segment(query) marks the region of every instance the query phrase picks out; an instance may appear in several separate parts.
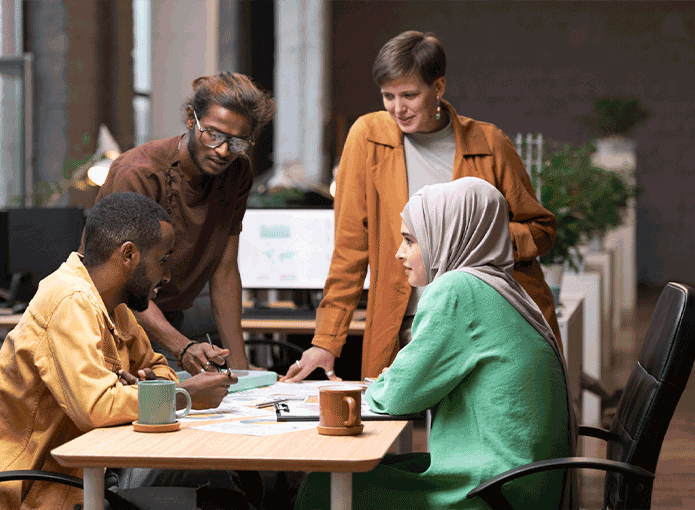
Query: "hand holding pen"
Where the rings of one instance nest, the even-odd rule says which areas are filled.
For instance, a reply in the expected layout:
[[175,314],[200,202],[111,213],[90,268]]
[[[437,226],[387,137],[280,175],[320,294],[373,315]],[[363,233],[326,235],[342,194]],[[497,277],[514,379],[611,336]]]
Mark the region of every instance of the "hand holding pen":
[[184,369],[192,375],[204,372],[219,372],[219,366],[226,367],[225,357],[229,355],[229,350],[220,348],[214,345],[209,336],[207,342],[190,341],[179,356],[179,361],[182,365]]
[[[208,356],[208,361],[203,367],[205,371],[214,371],[223,372],[227,370],[227,366],[226,361],[217,353],[218,355],[212,357]],[[209,345],[213,350],[217,351],[218,349],[213,343],[211,339],[210,334],[206,334],[206,338]]]

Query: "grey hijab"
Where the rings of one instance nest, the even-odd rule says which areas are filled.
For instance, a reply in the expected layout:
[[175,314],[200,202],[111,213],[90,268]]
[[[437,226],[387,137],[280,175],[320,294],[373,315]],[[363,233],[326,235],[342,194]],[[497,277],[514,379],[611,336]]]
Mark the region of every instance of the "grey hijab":
[[497,290],[553,347],[560,356],[560,351],[552,331],[536,303],[512,276],[514,264],[507,202],[501,193],[486,181],[473,177],[465,177],[451,182],[426,186],[412,196],[401,215],[406,225],[419,244],[428,279],[428,284],[446,272],[454,270],[467,272],[472,274]]
[[[514,263],[507,202],[503,195],[493,186],[486,181],[473,177],[465,177],[447,183],[425,186],[412,196],[401,214],[405,225],[418,242],[429,284],[447,271],[462,271],[472,274],[498,291],[552,347],[561,363],[564,372],[568,396],[570,455],[574,456],[576,452],[577,431],[565,360],[558,346],[558,342],[539,308],[528,294],[512,276]],[[563,508],[578,508],[576,470],[566,472],[563,494]]]

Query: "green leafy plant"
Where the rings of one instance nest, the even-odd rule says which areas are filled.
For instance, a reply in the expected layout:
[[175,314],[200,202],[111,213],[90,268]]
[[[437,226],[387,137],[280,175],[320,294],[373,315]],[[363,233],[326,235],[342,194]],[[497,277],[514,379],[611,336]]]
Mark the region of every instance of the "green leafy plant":
[[590,237],[595,235],[604,236],[608,230],[618,227],[622,224],[624,213],[631,199],[636,198],[639,193],[638,187],[628,184],[623,176],[616,172],[608,171],[594,166],[588,180],[586,198],[583,231],[586,236]]
[[556,149],[546,152],[543,159],[543,167],[540,177],[541,188],[540,199],[543,206],[555,215],[557,225],[556,238],[551,250],[540,258],[541,263],[547,265],[569,263],[571,267],[576,268],[575,260],[581,260],[581,255],[578,250],[582,235],[582,206],[577,194],[579,184],[577,178],[582,173],[580,169],[581,162],[577,158],[573,147],[569,144],[564,144]]
[[[31,204],[36,207],[48,207],[54,205],[51,203],[62,195],[68,192],[69,188],[74,187],[87,186],[82,183],[73,182],[72,177],[75,172],[92,160],[92,154],[84,154],[81,159],[75,159],[67,156],[61,171],[61,178],[55,181],[48,181],[40,180],[34,183],[31,189],[26,194],[29,199]],[[90,136],[85,132],[81,138],[81,144],[75,145],[75,151],[82,151],[84,146],[89,143]],[[13,206],[21,206],[23,197],[20,195],[15,195],[10,199],[9,203]]]
[[591,157],[595,150],[593,144],[588,142],[578,147],[568,143],[549,142],[546,146],[540,178],[541,186],[541,204],[556,216],[557,230],[555,243],[549,253],[541,257],[541,263],[546,264],[569,262],[570,267],[577,269],[576,263],[582,260],[578,247],[584,240],[595,235],[604,235],[608,230],[620,226],[630,199],[637,196],[638,188],[628,183],[622,175],[593,165]]

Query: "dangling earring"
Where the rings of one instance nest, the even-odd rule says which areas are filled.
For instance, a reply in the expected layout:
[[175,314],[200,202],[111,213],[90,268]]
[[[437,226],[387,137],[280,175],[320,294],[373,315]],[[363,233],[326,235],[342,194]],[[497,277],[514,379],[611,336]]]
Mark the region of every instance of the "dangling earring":
[[437,112],[435,116],[436,121],[441,119],[441,103],[439,98],[438,97],[437,104]]

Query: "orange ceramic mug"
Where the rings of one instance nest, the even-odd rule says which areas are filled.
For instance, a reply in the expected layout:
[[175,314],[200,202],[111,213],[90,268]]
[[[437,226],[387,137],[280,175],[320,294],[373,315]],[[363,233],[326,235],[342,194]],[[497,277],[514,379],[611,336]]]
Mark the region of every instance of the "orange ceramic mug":
[[361,422],[361,386],[344,384],[340,385],[326,386],[319,388],[319,402],[320,410],[318,432],[327,435],[351,435],[360,434],[364,428]]

